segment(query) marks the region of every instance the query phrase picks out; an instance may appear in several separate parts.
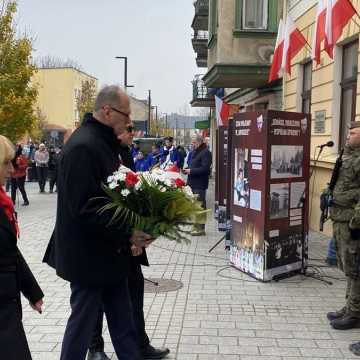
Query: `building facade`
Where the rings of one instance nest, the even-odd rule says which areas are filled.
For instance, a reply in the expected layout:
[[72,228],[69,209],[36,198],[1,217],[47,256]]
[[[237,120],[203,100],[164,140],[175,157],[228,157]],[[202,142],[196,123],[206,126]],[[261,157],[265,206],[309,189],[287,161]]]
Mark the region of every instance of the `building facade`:
[[34,76],[32,81],[38,86],[38,97],[36,106],[41,112],[49,128],[64,129],[67,131],[72,131],[80,121],[76,103],[77,96],[81,90],[82,82],[87,80],[95,81],[97,86],[97,79],[94,77],[72,67],[65,67],[63,68],[40,68]]
[[[292,62],[291,76],[285,75],[283,79],[284,101],[284,110],[310,113],[312,121],[311,146],[312,165],[314,172],[310,184],[310,227],[315,230],[319,229],[320,212],[319,207],[319,196],[329,181],[334,164],[340,150],[344,146],[350,122],[356,120],[360,120],[360,90],[358,66],[359,60],[359,28],[354,21],[350,21],[343,31],[342,36],[337,43],[334,52],[334,59],[329,58],[326,52],[322,50],[319,65],[311,61],[310,49],[304,48]],[[312,44],[316,17],[317,0],[286,0],[285,11],[289,13],[302,33],[310,44]],[[316,163],[315,162],[318,152],[318,145],[325,143],[331,139],[334,143],[334,147],[324,149]],[[360,12],[360,0],[352,0],[354,7]],[[331,221],[325,225],[325,232],[331,235]]]
[[[282,106],[282,82],[278,81],[268,85],[268,77],[276,40],[278,23],[283,14],[283,0],[198,0],[194,2],[195,13],[192,25],[194,32],[192,43],[197,55],[196,59],[198,66],[204,67],[206,58],[206,73],[202,76],[196,75],[193,84],[193,98],[190,105],[200,107],[210,107],[212,116],[211,127],[211,136],[212,148],[216,149],[215,138],[216,125],[213,93],[222,98],[225,102],[239,106],[240,111],[251,111],[261,109],[281,110]],[[206,54],[203,49],[207,49]]]

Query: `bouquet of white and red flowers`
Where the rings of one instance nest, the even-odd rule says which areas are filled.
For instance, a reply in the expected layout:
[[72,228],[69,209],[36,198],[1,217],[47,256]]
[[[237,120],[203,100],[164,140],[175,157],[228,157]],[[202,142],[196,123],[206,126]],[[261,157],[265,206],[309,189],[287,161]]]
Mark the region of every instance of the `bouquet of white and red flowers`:
[[113,215],[108,225],[117,225],[125,226],[129,231],[136,230],[140,230],[156,238],[160,236],[164,236],[172,240],[189,242],[189,238],[185,235],[191,234],[191,230],[188,225],[202,224],[206,222],[206,210],[203,209],[197,198],[178,173],[168,172],[158,169],[148,172],[143,172],[138,174],[133,172],[125,166],[121,166],[118,170],[108,177],[107,184],[103,184],[103,188],[108,197],[109,203],[104,206],[100,209],[100,214],[105,211],[112,211]]

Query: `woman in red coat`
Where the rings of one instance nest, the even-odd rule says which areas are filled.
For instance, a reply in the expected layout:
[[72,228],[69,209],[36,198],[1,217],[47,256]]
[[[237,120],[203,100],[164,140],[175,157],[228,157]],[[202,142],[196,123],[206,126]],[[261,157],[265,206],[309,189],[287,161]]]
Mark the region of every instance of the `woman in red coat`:
[[16,201],[16,194],[18,187],[22,195],[23,201],[23,206],[28,206],[29,204],[28,198],[26,193],[25,186],[26,172],[28,165],[28,159],[23,153],[22,145],[18,145],[16,151],[14,159],[13,158],[12,163],[14,170],[11,175],[11,196],[14,206]]
[[5,137],[0,135],[0,360],[31,360],[31,356],[25,334],[22,321],[22,311],[20,295],[22,293],[29,301],[32,308],[41,314],[44,295],[17,246],[17,241],[19,234],[18,224],[12,201],[7,195],[3,188],[6,179],[13,170],[12,160],[14,157],[15,153],[12,143]]

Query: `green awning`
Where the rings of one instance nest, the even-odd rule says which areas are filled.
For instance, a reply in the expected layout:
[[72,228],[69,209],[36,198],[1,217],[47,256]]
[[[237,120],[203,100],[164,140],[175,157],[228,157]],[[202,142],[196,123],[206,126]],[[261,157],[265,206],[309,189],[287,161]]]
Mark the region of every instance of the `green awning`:
[[209,120],[198,120],[200,121],[195,121],[195,128],[198,129],[208,129],[210,128],[210,124]]

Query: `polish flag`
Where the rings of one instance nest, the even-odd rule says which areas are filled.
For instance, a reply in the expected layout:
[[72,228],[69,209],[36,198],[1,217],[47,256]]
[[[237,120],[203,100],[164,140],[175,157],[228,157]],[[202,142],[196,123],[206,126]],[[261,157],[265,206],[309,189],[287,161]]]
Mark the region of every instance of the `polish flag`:
[[282,19],[280,19],[278,30],[277,38],[274,51],[271,68],[269,73],[269,77],[268,81],[269,83],[281,77],[281,69],[283,53],[284,43],[284,25]]
[[296,26],[292,19],[288,14],[286,22],[284,40],[284,48],[282,60],[282,67],[284,71],[291,75],[291,61],[306,44],[306,40],[300,31]]
[[356,12],[356,11],[350,0],[328,0],[325,24],[325,44],[324,49],[333,60],[333,49],[337,41],[341,36],[343,29],[353,16]]
[[312,59],[315,60],[317,65],[320,63],[321,44],[325,37],[325,23],[326,11],[326,7],[323,0],[319,0],[317,9],[316,22],[315,24],[314,33],[312,51]]
[[230,105],[222,101],[223,100],[215,95],[216,116],[217,126],[218,127],[223,126],[227,126],[228,124],[228,120],[230,112]]

